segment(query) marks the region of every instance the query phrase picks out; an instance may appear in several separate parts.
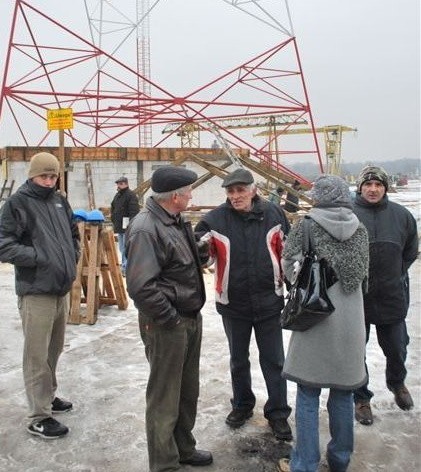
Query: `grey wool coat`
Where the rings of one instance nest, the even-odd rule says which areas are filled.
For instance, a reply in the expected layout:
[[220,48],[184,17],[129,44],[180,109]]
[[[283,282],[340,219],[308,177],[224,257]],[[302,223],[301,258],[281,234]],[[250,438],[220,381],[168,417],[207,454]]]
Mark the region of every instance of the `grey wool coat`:
[[[287,379],[303,385],[322,388],[335,388],[345,390],[353,390],[366,383],[366,376],[364,360],[365,348],[365,331],[362,286],[368,275],[369,248],[367,231],[349,207],[314,207],[309,213],[315,250],[320,258],[324,258],[331,264],[339,280],[328,289],[328,294],[335,308],[334,312],[324,320],[305,332],[292,332],[282,375]],[[299,221],[292,228],[288,236],[283,253],[282,265],[286,279],[291,280],[294,272],[294,264],[303,258],[301,251],[303,221]]]

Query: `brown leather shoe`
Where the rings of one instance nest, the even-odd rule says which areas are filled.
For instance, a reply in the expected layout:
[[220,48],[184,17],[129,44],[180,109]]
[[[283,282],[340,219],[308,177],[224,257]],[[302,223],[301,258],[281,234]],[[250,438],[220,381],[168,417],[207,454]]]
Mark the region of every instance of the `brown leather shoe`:
[[395,389],[393,388],[390,390],[394,393],[395,401],[399,408],[403,410],[410,410],[414,407],[414,403],[412,398],[408,390],[405,385],[402,385],[402,386]]
[[371,409],[370,402],[368,401],[360,401],[355,404],[355,419],[360,423],[364,425],[371,425],[373,422],[373,417]]
[[290,460],[286,458],[283,458],[279,460],[277,467],[277,472],[290,472]]

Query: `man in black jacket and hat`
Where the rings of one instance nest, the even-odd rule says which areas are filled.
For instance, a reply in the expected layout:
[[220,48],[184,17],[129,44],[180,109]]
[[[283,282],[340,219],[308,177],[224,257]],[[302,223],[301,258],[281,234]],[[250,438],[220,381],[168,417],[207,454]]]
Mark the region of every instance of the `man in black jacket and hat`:
[[280,264],[284,238],[291,227],[281,207],[258,196],[253,176],[249,170],[239,168],[226,176],[222,184],[227,196],[227,201],[204,216],[194,230],[202,239],[210,241],[211,255],[215,262],[215,292],[216,308],[222,319],[229,346],[231,375],[233,395],[231,400],[232,410],[226,418],[226,423],[233,428],[241,427],[253,414],[256,398],[252,389],[249,355],[251,335],[253,330],[259,351],[259,361],[268,392],[268,398],[264,406],[264,415],[277,439],[289,441],[293,438],[287,419],[292,411],[287,402],[287,391],[286,380],[281,377],[284,359],[282,332],[279,319],[284,304],[283,289],[283,277]]
[[117,192],[111,203],[111,218],[116,235],[117,233],[119,250],[121,255],[121,270],[123,275],[125,277],[127,260],[125,253],[125,232],[129,222],[139,211],[139,203],[137,195],[129,187],[128,181],[127,177],[123,176],[118,178],[115,182],[117,185]]
[[202,317],[200,311],[205,302],[205,291],[198,248],[189,222],[185,221],[181,213],[186,210],[192,195],[192,185],[197,179],[197,173],[184,168],[173,166],[161,166],[152,174],[151,183],[152,194],[147,200],[145,206],[131,222],[126,233],[127,265],[127,284],[128,292],[138,310],[140,331],[150,368],[150,372],[146,394],[146,427],[150,472],[166,472],[178,470],[181,464],[203,466],[211,464],[213,459],[210,452],[196,449],[196,441],[192,433],[196,417],[199,388],[199,363],[202,335]]
[[[369,232],[370,256],[368,291],[364,296],[364,303],[367,343],[369,339],[371,325],[375,325],[378,342],[386,358],[386,386],[394,395],[396,404],[403,410],[411,410],[415,404],[404,382],[407,372],[405,365],[409,340],[405,319],[409,308],[409,283],[408,270],[418,255],[418,238],[416,220],[406,208],[388,199],[389,177],[383,168],[375,166],[365,166],[357,179],[357,193],[354,203],[354,212]],[[355,410],[355,417],[361,424],[370,425],[374,422],[370,404],[373,393],[369,390],[368,382],[354,392]]]

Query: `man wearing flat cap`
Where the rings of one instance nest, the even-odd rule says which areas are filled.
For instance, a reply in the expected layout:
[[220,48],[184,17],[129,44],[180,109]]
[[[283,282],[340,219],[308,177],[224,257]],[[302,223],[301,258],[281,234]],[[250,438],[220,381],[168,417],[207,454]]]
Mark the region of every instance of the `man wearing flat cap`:
[[[364,303],[366,330],[366,341],[368,342],[371,325],[375,325],[378,342],[386,358],[386,386],[393,393],[396,404],[403,410],[411,410],[415,404],[404,382],[407,372],[405,365],[409,340],[405,319],[409,308],[409,283],[408,270],[418,255],[418,240],[416,220],[406,208],[388,199],[389,178],[383,168],[375,166],[366,166],[361,172],[357,180],[357,193],[353,210],[369,232],[370,256],[368,292],[364,295]],[[370,403],[374,393],[368,390],[368,382],[354,392],[355,410],[356,420],[365,425],[372,425],[373,419]]]
[[197,173],[181,167],[162,166],[153,173],[151,180],[152,195],[147,199],[145,206],[131,222],[126,233],[127,269],[127,284],[128,292],[138,310],[140,331],[150,368],[150,372],[146,395],[146,427],[150,472],[176,471],[183,464],[202,466],[211,464],[213,459],[210,452],[196,449],[196,442],[192,432],[195,422],[199,389],[199,362],[202,334],[202,319],[200,311],[205,302],[205,291],[198,249],[190,224],[184,220],[181,214],[187,207],[192,197],[192,185],[197,179]]
[[129,222],[139,211],[139,203],[137,195],[129,188],[128,179],[124,176],[120,176],[115,182],[117,186],[117,192],[111,203],[111,218],[116,235],[117,233],[119,250],[121,255],[121,269],[123,276],[125,276],[127,260],[125,253],[125,232]]
[[203,240],[209,240],[211,262],[215,261],[215,292],[216,308],[222,319],[230,351],[230,362],[233,396],[231,400],[232,411],[227,415],[226,422],[232,428],[239,428],[252,416],[256,401],[252,386],[249,357],[249,349],[251,334],[253,330],[259,351],[260,364],[267,388],[268,398],[264,406],[264,415],[277,439],[289,441],[293,438],[287,419],[292,411],[287,402],[286,380],[281,377],[284,358],[282,335],[279,318],[284,303],[283,292],[283,276],[280,263],[284,239],[289,230],[289,224],[281,207],[258,196],[253,176],[249,170],[239,168],[226,176],[222,184],[227,196],[226,202],[205,215],[194,229]]

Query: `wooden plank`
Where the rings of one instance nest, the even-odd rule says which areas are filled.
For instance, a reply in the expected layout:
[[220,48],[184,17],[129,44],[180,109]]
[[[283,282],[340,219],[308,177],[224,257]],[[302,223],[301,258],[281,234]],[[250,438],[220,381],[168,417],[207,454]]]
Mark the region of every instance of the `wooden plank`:
[[115,302],[111,304],[117,304],[117,301],[110,273],[109,265],[102,262],[101,267],[101,271],[102,289],[100,297],[100,305],[103,304],[104,300],[108,301],[112,300]]
[[[106,256],[106,263],[108,267],[113,287],[118,308],[121,310],[127,309],[128,305],[128,299],[121,271],[117,253],[113,229],[107,226],[102,233],[102,239],[104,248],[104,252]],[[109,294],[109,295],[111,299],[111,294]]]
[[[201,148],[139,148],[129,147],[125,148],[117,147],[64,147],[65,159],[67,163],[74,161],[96,161],[100,160],[131,161],[176,161],[194,152],[210,159],[219,159],[221,156],[221,149]],[[54,146],[31,147],[17,146],[8,146],[0,149],[1,157],[2,160],[7,159],[10,161],[29,161],[34,154],[41,152],[47,152],[58,156],[59,148]],[[238,155],[246,157],[250,155],[249,149],[233,149]]]
[[88,191],[89,209],[92,210],[96,208],[94,190],[93,186],[92,173],[91,164],[89,163],[85,163],[85,171],[87,186]]
[[[140,198],[145,194],[150,187],[150,185],[151,179],[147,179],[142,182],[138,187],[134,189],[134,191],[138,196]],[[182,164],[189,156],[186,154],[173,162],[172,165],[177,166]]]
[[[282,172],[276,170],[266,164],[261,163],[253,160],[249,158],[240,157],[240,159],[245,166],[251,170],[257,173],[275,185],[281,185],[285,190],[290,191],[308,204],[312,205],[313,201],[302,191],[298,191],[294,189],[289,185],[285,184],[291,184],[295,181],[294,177]],[[301,186],[303,190],[308,190],[311,186],[310,184],[302,183]]]
[[[213,176],[217,176],[223,179],[229,172],[224,169],[232,165],[232,161],[224,163],[222,166],[217,166],[208,162],[204,159],[193,153],[191,153],[189,157],[191,160],[204,168],[209,172],[205,175],[210,178],[209,175]],[[197,185],[196,181],[193,186]],[[204,182],[201,180],[200,184]]]
[[73,324],[80,324],[81,319],[80,308],[81,303],[82,281],[82,272],[85,254],[85,249],[84,251],[85,243],[85,223],[78,223],[78,225],[81,241],[81,252],[79,260],[77,265],[76,272],[76,278],[72,285],[71,294],[71,303],[70,314],[68,319],[68,323]]
[[[210,171],[206,173],[199,177],[197,181],[193,184],[193,188],[195,188],[201,185],[212,178],[217,175],[210,169],[205,167],[205,168]],[[231,161],[226,160],[228,161],[224,162],[218,166],[219,171],[220,170],[224,170],[232,165]],[[201,161],[197,160],[196,163],[203,166],[204,162],[203,160]],[[226,174],[225,175],[221,175],[219,176],[223,179],[224,178]],[[196,159],[200,159],[200,156],[195,156]],[[206,164],[210,164],[207,161]]]
[[117,301],[111,277],[110,270],[107,253],[109,250],[106,238],[106,231],[102,231],[101,236],[103,240],[102,243],[101,268],[101,272],[102,290],[100,296],[100,305],[105,304],[117,304]]
[[82,320],[84,323],[93,324],[97,321],[98,304],[99,292],[99,273],[98,269],[100,264],[98,257],[100,254],[100,239],[99,237],[100,225],[89,225],[90,240],[89,241],[89,257],[87,281],[86,310],[86,315]]

